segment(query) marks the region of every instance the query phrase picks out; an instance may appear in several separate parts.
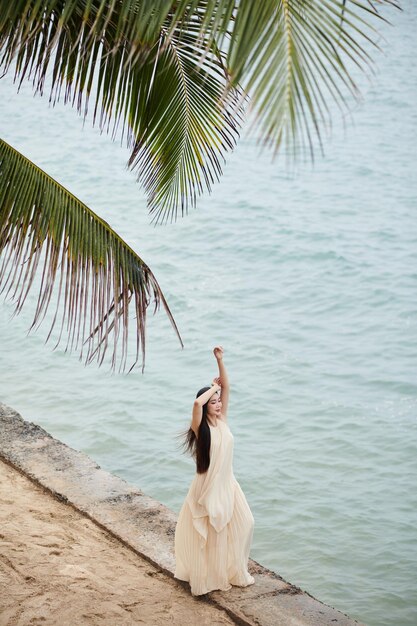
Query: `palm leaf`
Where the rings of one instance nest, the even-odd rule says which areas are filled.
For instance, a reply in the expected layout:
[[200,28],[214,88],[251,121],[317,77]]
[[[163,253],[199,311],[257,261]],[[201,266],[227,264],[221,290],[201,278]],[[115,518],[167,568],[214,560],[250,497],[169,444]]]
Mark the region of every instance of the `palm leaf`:
[[129,165],[136,170],[148,196],[149,207],[157,219],[172,219],[180,211],[182,215],[204,189],[209,189],[221,173],[221,162],[226,152],[235,146],[242,111],[237,102],[238,88],[227,89],[227,75],[220,52],[216,45],[201,34],[201,22],[198,14],[187,14],[184,25],[172,21],[171,3],[127,0],[120,2],[32,0],[5,7],[0,12],[0,48],[3,52],[1,67],[6,73],[14,60],[17,79],[32,78],[36,92],[44,93],[47,73],[51,73],[50,100],[56,103],[64,87],[64,102],[72,102],[83,115],[87,114],[91,96],[93,100],[93,121],[115,137],[119,130],[132,150]]
[[360,95],[354,75],[359,72],[365,72],[372,64],[370,51],[377,48],[378,35],[375,29],[376,20],[382,18],[375,7],[396,3],[389,0],[372,3],[353,0],[265,0],[259,4],[246,0],[240,2],[230,39],[227,61],[233,79],[231,84],[240,83],[251,96],[251,106],[255,113],[257,128],[261,140],[276,152],[283,143],[295,153],[306,148],[313,154],[314,136],[321,142],[322,128],[330,126],[331,120],[329,103],[332,99],[345,113],[348,109],[350,100]]
[[132,367],[137,363],[141,353],[143,368],[145,353],[145,328],[147,307],[153,301],[156,311],[162,304],[180,340],[178,330],[159,285],[149,267],[108,225],[72,194],[8,144],[0,139],[0,284],[4,293],[15,301],[17,314],[21,309],[38,273],[39,277],[39,292],[32,327],[37,327],[43,320],[51,300],[55,301],[56,308],[48,338],[56,326],[58,336],[57,343],[66,337],[66,349],[78,350],[87,363],[95,359],[101,364],[110,345],[112,368],[124,369],[128,358],[129,313],[132,308],[136,318],[136,357]]
[[[189,204],[195,205],[197,196],[206,188],[210,190],[212,185],[221,175],[221,155],[234,147],[241,116],[237,90],[232,90],[224,100],[225,82],[224,71],[211,55],[201,58],[201,45],[206,46],[199,32],[200,24],[189,22],[186,35],[176,29],[169,35],[163,34],[160,39],[160,48],[153,61],[152,87],[149,91],[144,111],[134,119],[130,119],[132,150],[129,165],[138,169],[139,177],[148,193],[150,209],[154,214],[155,221],[177,217],[178,210],[183,216]],[[135,82],[133,91],[140,94],[144,89],[135,89]]]

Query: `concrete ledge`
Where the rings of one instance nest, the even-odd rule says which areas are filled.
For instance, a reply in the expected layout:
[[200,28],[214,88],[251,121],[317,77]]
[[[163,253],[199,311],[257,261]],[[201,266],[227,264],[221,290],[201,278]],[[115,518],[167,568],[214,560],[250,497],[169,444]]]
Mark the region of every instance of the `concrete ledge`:
[[[70,504],[150,562],[172,576],[174,571],[174,538],[176,515],[168,508],[146,495],[133,485],[103,470],[86,455],[76,451],[50,436],[47,432],[35,424],[27,422],[14,410],[0,403],[0,457],[47,490],[60,500]],[[280,576],[251,560],[249,570],[255,578],[255,585],[243,589],[235,587],[228,592],[212,592],[209,596],[211,602],[224,609],[238,625],[256,626],[360,626],[357,621],[322,603],[300,589],[283,580]],[[189,586],[178,581],[178,585]]]

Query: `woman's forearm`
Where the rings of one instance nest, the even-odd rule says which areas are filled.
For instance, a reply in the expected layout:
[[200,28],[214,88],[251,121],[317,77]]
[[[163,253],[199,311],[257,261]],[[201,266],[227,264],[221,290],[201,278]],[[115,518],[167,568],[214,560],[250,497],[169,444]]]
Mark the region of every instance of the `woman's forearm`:
[[222,389],[226,389],[230,386],[226,368],[222,357],[221,359],[217,359],[218,370],[219,372],[219,376],[221,380],[221,385]]
[[221,393],[222,411],[223,419],[227,419],[228,406],[229,400],[230,386],[226,368],[223,359],[224,350],[221,346],[217,346],[213,351],[217,362],[219,374],[219,381],[221,385]]
[[218,384],[213,384],[208,390],[195,399],[194,404],[199,404],[197,405],[202,406],[208,402],[214,393],[218,392],[222,389],[221,388]]

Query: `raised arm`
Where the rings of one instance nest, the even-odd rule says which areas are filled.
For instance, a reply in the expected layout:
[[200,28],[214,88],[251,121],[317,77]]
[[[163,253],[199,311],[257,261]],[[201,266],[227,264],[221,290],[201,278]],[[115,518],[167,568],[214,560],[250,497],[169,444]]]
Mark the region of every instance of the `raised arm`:
[[226,420],[228,408],[230,387],[229,381],[223,358],[224,351],[222,346],[216,346],[213,351],[215,357],[217,361],[218,368],[221,385],[221,391],[222,413],[223,419]]
[[192,416],[191,427],[197,438],[198,436],[198,430],[201,422],[203,411],[203,405],[207,403],[210,399],[216,392],[220,392],[221,388],[217,383],[213,381],[213,385],[205,392],[194,401],[193,408]]

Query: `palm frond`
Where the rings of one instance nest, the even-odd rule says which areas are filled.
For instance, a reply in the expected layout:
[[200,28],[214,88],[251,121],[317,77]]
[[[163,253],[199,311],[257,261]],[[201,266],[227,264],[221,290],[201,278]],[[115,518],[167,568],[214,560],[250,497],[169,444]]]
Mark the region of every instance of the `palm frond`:
[[[218,58],[208,54],[202,59],[201,45],[205,48],[206,42],[201,40],[199,23],[188,22],[186,34],[176,29],[169,34],[164,32],[161,36],[159,44],[160,49],[155,55],[153,63],[152,87],[148,91],[145,108],[138,116],[135,105],[136,119],[129,117],[131,130],[129,141],[134,145],[128,165],[138,169],[140,179],[148,193],[150,209],[155,221],[175,219],[179,210],[183,216],[189,205],[195,206],[196,199],[206,187],[209,191],[222,172],[221,156],[234,148],[242,115],[238,91],[233,88],[224,99],[226,82],[223,68],[218,65]],[[133,83],[133,92],[142,93],[144,88]]]
[[128,0],[122,2],[31,0],[6,7],[0,13],[0,33],[1,67],[5,73],[14,61],[17,80],[32,79],[35,91],[43,93],[50,73],[50,100],[54,103],[64,94],[64,102],[72,102],[83,115],[87,114],[91,98],[93,102],[93,121],[115,138],[119,130],[132,150],[128,165],[136,170],[148,196],[148,202],[155,219],[172,219],[180,211],[182,215],[204,189],[209,189],[221,173],[221,163],[225,153],[235,146],[242,114],[237,88],[226,89],[228,77],[221,52],[213,41],[202,35],[200,15],[185,11],[184,24],[172,19],[171,3]]
[[35,280],[35,276],[39,277],[39,290],[32,328],[40,325],[52,300],[56,307],[48,337],[55,327],[58,335],[57,344],[66,337],[66,349],[77,350],[86,362],[96,360],[101,364],[110,346],[112,368],[125,369],[128,356],[129,314],[132,310],[136,318],[136,357],[132,367],[137,363],[141,354],[143,368],[145,353],[145,329],[147,308],[152,301],[156,311],[162,304],[182,344],[176,325],[159,285],[149,267],[117,234],[110,226],[67,190],[4,141],[0,139],[0,288],[16,302],[16,313],[20,311]]
[[322,128],[331,124],[330,101],[334,101],[343,112],[348,111],[351,99],[360,95],[355,74],[367,71],[372,64],[371,52],[377,48],[378,35],[375,28],[377,20],[382,18],[375,7],[397,3],[386,0],[371,3],[358,0],[264,0],[261,4],[243,0],[239,5],[230,39],[227,61],[233,84],[238,82],[251,96],[251,105],[256,117],[257,131],[262,142],[269,146],[276,152],[283,142],[293,153],[306,148],[313,154],[314,136],[321,143]]

